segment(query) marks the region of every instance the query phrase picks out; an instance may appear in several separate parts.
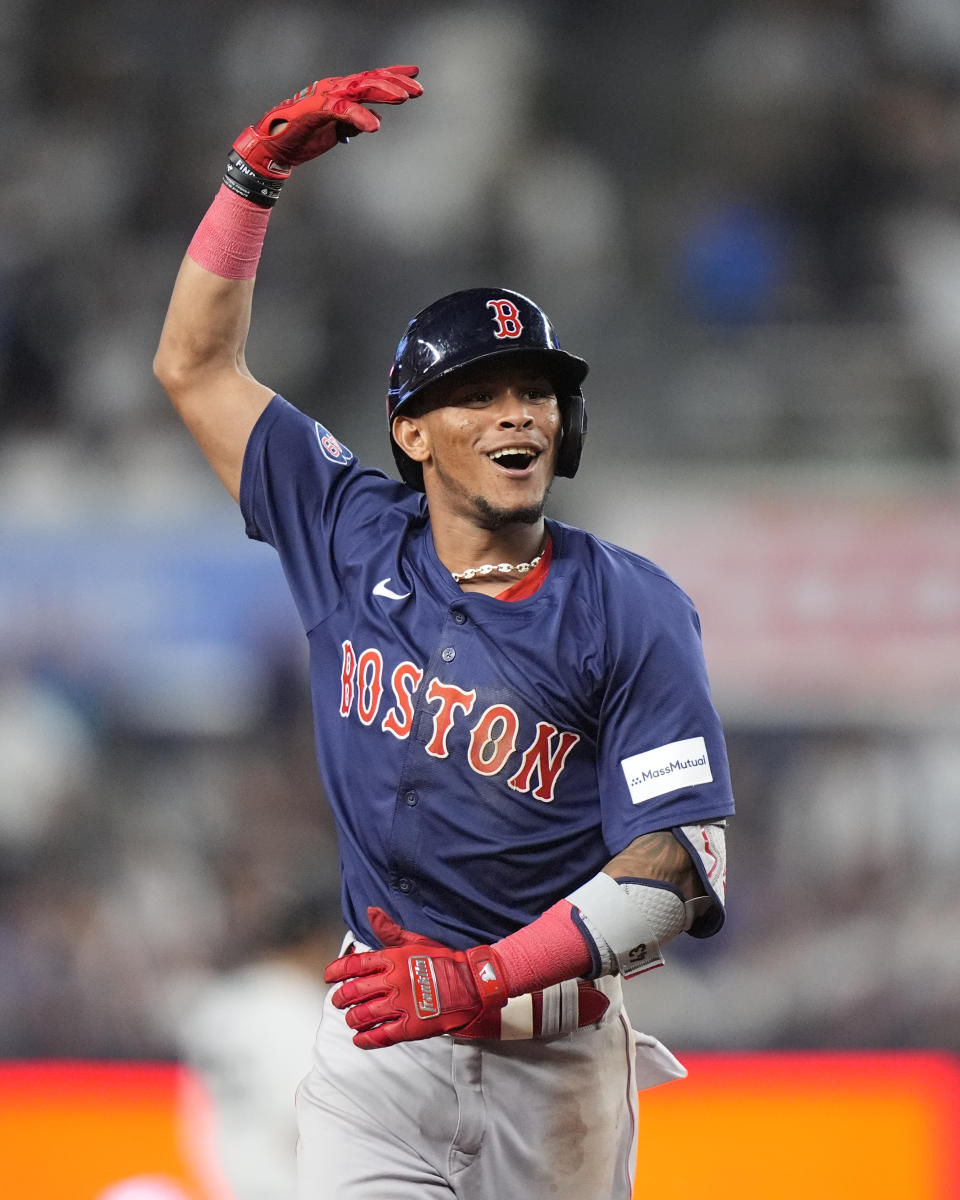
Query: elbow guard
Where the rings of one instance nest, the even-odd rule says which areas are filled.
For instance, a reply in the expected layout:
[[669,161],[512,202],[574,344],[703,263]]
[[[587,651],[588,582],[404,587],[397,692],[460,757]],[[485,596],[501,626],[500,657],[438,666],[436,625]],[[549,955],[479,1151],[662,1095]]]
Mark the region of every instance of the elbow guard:
[[692,937],[703,938],[713,936],[723,925],[725,916],[726,860],[725,821],[679,826],[671,831],[687,851],[700,878],[704,893],[686,903],[688,918],[685,929]]

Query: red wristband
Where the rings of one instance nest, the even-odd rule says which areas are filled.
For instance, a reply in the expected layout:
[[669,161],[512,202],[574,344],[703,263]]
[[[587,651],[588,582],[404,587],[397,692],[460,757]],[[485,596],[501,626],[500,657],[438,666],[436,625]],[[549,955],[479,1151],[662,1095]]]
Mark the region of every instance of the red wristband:
[[214,274],[230,280],[252,280],[256,275],[271,209],[261,207],[243,199],[222,184],[211,205],[200,224],[188,248],[187,254],[199,265]]
[[560,900],[535,921],[492,945],[507,972],[507,984],[509,995],[514,996],[541,989],[562,981],[582,977],[591,971],[593,964],[591,953],[581,933],[571,918],[572,906],[568,900]]

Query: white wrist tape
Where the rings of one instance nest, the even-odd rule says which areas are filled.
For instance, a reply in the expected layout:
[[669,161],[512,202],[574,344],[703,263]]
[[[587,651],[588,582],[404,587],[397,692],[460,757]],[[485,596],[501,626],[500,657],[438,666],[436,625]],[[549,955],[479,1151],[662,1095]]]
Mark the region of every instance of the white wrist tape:
[[634,881],[621,883],[601,871],[565,898],[579,911],[585,931],[593,941],[603,974],[618,972],[626,979],[664,963],[660,947],[684,929],[687,917],[682,897],[671,887],[650,885]]

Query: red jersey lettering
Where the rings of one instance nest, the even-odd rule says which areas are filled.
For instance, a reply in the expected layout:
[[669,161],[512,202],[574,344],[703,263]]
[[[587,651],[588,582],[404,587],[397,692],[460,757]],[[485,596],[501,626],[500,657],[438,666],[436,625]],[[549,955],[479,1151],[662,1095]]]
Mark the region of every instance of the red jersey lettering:
[[444,758],[448,755],[447,738],[454,721],[454,713],[457,708],[462,709],[465,714],[469,714],[476,700],[476,691],[465,691],[453,685],[444,684],[435,677],[430,681],[425,697],[429,702],[440,701],[440,707],[434,717],[433,735],[425,748],[427,753],[436,758]]
[[486,709],[472,730],[468,750],[468,761],[472,769],[480,775],[491,776],[499,772],[515,749],[519,725],[519,718],[516,712],[507,705],[495,704]]
[[[529,791],[535,770],[539,781],[532,794],[536,798],[546,803],[552,802],[554,798],[554,786],[569,754],[580,740],[579,735],[567,731],[561,732],[547,722],[538,722],[536,739],[524,753],[519,769],[508,782],[508,786],[517,791]],[[559,740],[556,750],[551,753],[551,741],[559,732]]]
[[392,673],[391,684],[395,699],[395,705],[389,710],[381,725],[381,729],[401,740],[409,736],[412,728],[414,712],[413,695],[423,679],[423,671],[410,662],[406,661],[398,665]]
[[[529,792],[538,800],[547,804],[555,799],[556,786],[570,753],[581,739],[578,734],[559,730],[551,723],[539,721],[533,741],[522,754],[519,766],[506,783],[514,792]],[[342,643],[339,713],[346,718],[354,711],[364,725],[373,726],[383,701],[385,665],[381,651],[373,646],[358,654],[349,639]],[[521,730],[521,718],[516,710],[506,703],[495,703],[484,710],[470,731],[466,752],[467,763],[476,774],[490,778],[505,770],[516,749]],[[422,694],[424,703],[437,705],[431,735],[424,750],[436,759],[449,757],[448,738],[459,714],[470,715],[478,694],[433,677]],[[411,661],[401,661],[389,677],[394,702],[380,723],[380,729],[401,741],[411,736],[416,712],[416,698],[424,678],[424,671]]]
[[357,664],[357,713],[364,725],[371,725],[379,707],[383,691],[382,677],[383,673],[383,657],[378,649],[367,649],[361,654]]
[[342,717],[347,717],[351,710],[355,692],[354,679],[357,663],[355,652],[350,640],[346,640],[342,644],[341,693],[339,712]]

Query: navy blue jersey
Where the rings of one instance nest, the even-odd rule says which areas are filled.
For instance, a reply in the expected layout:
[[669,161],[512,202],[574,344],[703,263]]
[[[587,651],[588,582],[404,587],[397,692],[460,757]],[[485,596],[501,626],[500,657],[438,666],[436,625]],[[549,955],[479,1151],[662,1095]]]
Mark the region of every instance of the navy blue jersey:
[[588,879],[640,834],[732,814],[733,802],[722,730],[709,693],[696,611],[688,597],[655,564],[576,528],[548,520],[553,557],[541,588],[513,602],[461,590],[435,554],[424,496],[364,466],[332,434],[278,396],[273,398],[252,432],[243,466],[240,501],[249,536],[275,546],[307,634],[319,769],[338,829],[344,919],[361,940],[376,945],[366,921],[367,905],[379,905],[405,926],[459,949],[507,936]]

